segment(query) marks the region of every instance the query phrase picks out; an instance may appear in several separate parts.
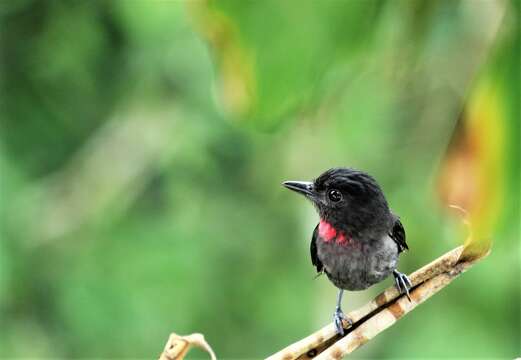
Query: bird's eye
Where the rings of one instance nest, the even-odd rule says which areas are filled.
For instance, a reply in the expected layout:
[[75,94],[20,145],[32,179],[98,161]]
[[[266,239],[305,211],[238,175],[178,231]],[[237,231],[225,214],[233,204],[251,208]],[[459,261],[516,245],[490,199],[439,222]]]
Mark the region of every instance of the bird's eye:
[[339,202],[341,199],[342,201],[342,194],[340,191],[336,190],[330,190],[328,194],[329,199],[333,202]]

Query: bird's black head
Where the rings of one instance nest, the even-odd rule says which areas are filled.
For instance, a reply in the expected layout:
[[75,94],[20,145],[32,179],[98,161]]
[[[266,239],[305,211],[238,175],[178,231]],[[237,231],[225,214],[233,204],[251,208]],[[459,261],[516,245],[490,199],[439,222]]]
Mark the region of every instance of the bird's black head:
[[313,202],[319,213],[321,219],[329,223],[336,229],[341,230],[354,237],[376,236],[388,230],[392,221],[392,216],[383,193],[381,189],[374,178],[364,172],[349,168],[332,168],[322,174],[312,182],[294,181],[287,181],[282,184],[289,189],[304,195]]

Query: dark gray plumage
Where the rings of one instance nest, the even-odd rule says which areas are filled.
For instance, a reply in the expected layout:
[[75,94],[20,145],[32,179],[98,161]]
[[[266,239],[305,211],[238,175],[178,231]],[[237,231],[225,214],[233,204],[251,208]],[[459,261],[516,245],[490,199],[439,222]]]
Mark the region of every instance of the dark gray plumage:
[[312,262],[319,273],[324,272],[332,283],[340,289],[337,306],[334,316],[334,321],[339,333],[343,334],[342,319],[348,320],[342,312],[340,306],[343,290],[363,290],[383,280],[392,273],[399,290],[407,295],[411,285],[408,278],[396,270],[399,254],[408,248],[405,239],[405,231],[398,217],[391,212],[384,195],[376,180],[364,172],[349,168],[334,168],[325,172],[312,182],[289,181],[284,183],[286,187],[304,195],[312,201],[320,216],[320,222],[314,230],[310,248]]
[[338,288],[352,291],[357,290],[363,290],[385,279],[396,269],[398,261],[398,252],[396,244],[389,235],[385,235],[381,238],[364,244],[347,246],[333,242],[326,242],[316,238],[317,250],[317,257],[321,263],[330,281]]

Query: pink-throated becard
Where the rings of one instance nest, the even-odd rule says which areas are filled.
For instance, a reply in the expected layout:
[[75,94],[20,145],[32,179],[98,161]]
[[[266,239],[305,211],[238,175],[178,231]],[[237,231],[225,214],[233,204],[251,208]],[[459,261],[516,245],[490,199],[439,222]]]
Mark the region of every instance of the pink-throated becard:
[[285,187],[303,195],[312,201],[320,216],[320,222],[314,229],[310,247],[312,263],[319,274],[323,272],[339,290],[333,321],[337,331],[341,335],[345,334],[342,320],[346,320],[351,326],[351,321],[342,311],[341,306],[343,290],[353,291],[366,289],[393,274],[397,288],[403,294],[409,297],[409,290],[412,286],[408,277],[397,270],[399,254],[408,248],[404,228],[398,216],[393,214],[380,187],[374,178],[364,172],[350,168],[331,168],[311,182],[297,181],[287,181],[283,183]]

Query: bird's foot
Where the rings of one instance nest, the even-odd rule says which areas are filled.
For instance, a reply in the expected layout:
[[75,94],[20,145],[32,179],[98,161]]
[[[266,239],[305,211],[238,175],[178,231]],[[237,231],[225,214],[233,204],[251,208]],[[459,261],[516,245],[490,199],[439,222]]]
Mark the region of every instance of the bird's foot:
[[353,325],[353,323],[351,319],[346,316],[343,312],[340,307],[336,307],[335,311],[333,315],[333,322],[335,326],[337,333],[341,335],[342,337],[344,334],[344,330],[343,321],[347,322],[349,327]]
[[395,279],[395,283],[398,291],[402,294],[405,294],[409,300],[410,302],[411,300],[409,290],[412,288],[412,284],[408,276],[395,270],[394,269],[393,274]]

